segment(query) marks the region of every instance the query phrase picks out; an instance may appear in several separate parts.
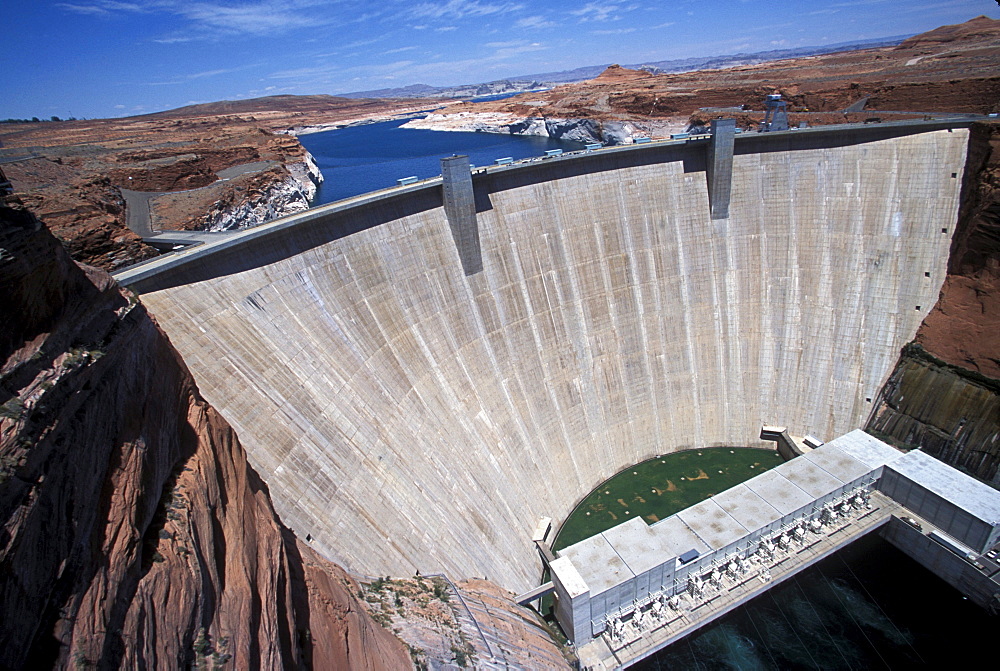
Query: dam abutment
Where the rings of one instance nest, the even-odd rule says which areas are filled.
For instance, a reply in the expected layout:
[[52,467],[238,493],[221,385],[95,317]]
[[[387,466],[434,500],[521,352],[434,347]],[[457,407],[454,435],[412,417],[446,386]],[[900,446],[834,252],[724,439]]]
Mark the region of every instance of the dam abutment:
[[484,575],[517,592],[534,586],[538,563],[529,538],[539,516],[564,517],[581,495],[623,468],[657,454],[693,447],[760,445],[759,428],[778,417],[796,434],[839,436],[863,423],[903,344],[909,342],[943,282],[950,240],[940,229],[957,214],[958,181],[947,178],[964,166],[966,130],[912,125],[896,128],[801,131],[735,140],[729,219],[721,230],[712,225],[704,140],[606,149],[472,174],[482,270],[470,276],[454,239],[439,178],[321,209],[238,235],[222,253],[205,247],[119,275],[141,294],[193,371],[203,393],[237,429],[286,523],[328,556],[361,573],[403,575],[444,571],[457,576]]

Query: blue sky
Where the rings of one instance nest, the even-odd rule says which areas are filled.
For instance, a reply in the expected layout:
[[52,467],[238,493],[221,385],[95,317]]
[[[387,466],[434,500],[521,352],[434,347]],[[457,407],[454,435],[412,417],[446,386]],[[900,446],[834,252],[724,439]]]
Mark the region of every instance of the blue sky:
[[66,0],[5,0],[2,11],[5,36],[0,41],[0,117],[111,117],[159,111],[193,103],[281,94],[337,93],[412,84],[453,85],[612,62],[627,63],[817,45],[920,32],[945,24],[962,22],[980,14],[1000,19],[996,0],[847,0],[822,3],[793,0],[679,0],[655,2],[648,0],[254,0],[235,2],[184,0]]

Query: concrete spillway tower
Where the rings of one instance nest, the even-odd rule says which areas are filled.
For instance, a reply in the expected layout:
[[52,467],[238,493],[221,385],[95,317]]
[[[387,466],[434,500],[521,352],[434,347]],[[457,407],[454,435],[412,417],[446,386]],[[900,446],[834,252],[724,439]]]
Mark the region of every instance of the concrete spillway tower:
[[772,94],[767,96],[765,103],[765,118],[761,126],[760,132],[788,130],[789,128],[787,113],[787,103],[781,99],[781,94]]
[[442,179],[442,200],[454,242],[457,248],[465,275],[469,276],[482,271],[482,257],[470,164],[468,156],[461,155],[441,159]]
[[708,147],[707,178],[710,206],[710,216],[713,220],[729,218],[729,209],[732,187],[732,174],[735,139],[735,119],[717,119],[711,121],[711,139]]

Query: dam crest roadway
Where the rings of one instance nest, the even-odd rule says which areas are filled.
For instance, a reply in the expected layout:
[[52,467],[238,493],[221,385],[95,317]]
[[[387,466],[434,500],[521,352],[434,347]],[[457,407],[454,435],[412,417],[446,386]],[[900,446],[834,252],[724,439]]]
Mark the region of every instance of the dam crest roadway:
[[321,207],[118,273],[118,281],[138,292],[191,369],[202,393],[236,429],[284,522],[325,555],[357,573],[410,576],[415,572],[486,577],[517,593],[537,585],[539,561],[528,539],[540,516],[562,516],[606,477],[646,458],[687,448],[732,445],[762,446],[759,427],[778,416],[794,431],[829,439],[861,426],[898,356],[936,300],[945,275],[965,164],[969,121],[950,120],[737,135],[734,140],[728,212],[710,206],[708,140],[650,142],[473,171],[471,203],[446,206],[441,177]]

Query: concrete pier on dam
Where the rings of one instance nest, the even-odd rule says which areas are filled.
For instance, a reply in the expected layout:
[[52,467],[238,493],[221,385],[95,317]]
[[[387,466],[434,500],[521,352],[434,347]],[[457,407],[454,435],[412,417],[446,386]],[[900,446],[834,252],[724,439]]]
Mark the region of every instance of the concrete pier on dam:
[[529,538],[540,516],[562,519],[590,489],[626,466],[657,454],[701,446],[760,445],[759,427],[779,419],[794,432],[829,439],[862,425],[898,354],[935,302],[945,274],[969,132],[957,122],[736,136],[728,217],[714,219],[709,200],[705,142],[652,143],[481,171],[473,175],[475,237],[451,228],[439,180],[303,213],[117,276],[138,292],[186,360],[205,396],[237,430],[286,524],[332,559],[359,573],[387,575],[445,572],[454,577],[484,576],[516,592],[537,585],[541,565]]

